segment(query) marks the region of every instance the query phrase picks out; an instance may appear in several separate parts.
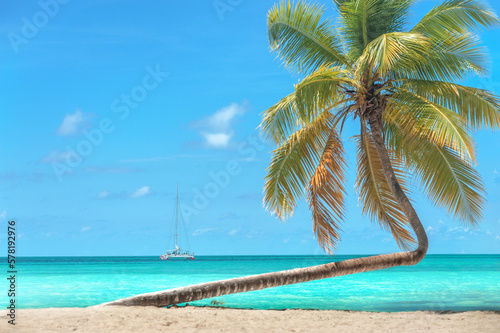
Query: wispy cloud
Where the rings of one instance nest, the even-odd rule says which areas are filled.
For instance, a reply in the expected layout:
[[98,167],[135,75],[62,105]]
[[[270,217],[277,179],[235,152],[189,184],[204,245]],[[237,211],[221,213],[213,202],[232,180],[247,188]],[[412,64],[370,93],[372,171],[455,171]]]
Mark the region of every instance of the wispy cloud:
[[100,199],[104,199],[110,196],[110,192],[109,192],[105,190],[104,191],[100,191],[97,195],[97,198]]
[[7,213],[6,209],[5,211],[4,209],[1,214],[0,212],[0,219],[6,219]]
[[433,235],[439,233],[439,228],[431,227],[433,226],[428,226],[426,230],[426,231],[429,235]]
[[148,195],[150,192],[150,187],[148,186],[144,186],[136,190],[132,193],[131,193],[130,197],[132,198],[136,198]]
[[133,199],[153,194],[151,191],[149,186],[143,186],[131,192],[121,191],[123,192],[116,193],[112,193],[107,190],[103,190],[98,193],[95,198],[98,199],[124,199],[128,198]]
[[232,219],[230,220],[238,219],[241,217],[237,214],[232,212],[224,212],[224,213],[220,215],[218,219],[221,220]]
[[92,227],[86,226],[82,228],[81,231],[82,232],[86,232],[92,229],[90,228]]
[[120,167],[88,167],[84,169],[85,172],[92,173],[105,173],[116,174],[127,173],[138,172],[142,171],[142,170],[134,168]]
[[248,238],[252,238],[256,236],[258,233],[257,231],[253,230],[251,230],[251,231],[246,234],[246,235]]
[[203,229],[198,229],[194,231],[192,235],[194,236],[198,236],[206,233],[210,233],[210,232],[218,230],[217,228],[205,228]]
[[242,228],[237,228],[239,229],[234,229],[228,232],[229,235],[232,236],[233,236],[238,233],[241,229]]
[[206,157],[212,158],[217,157],[217,155],[211,154],[196,154],[192,155],[186,154],[179,154],[181,155],[161,156],[152,157],[144,158],[136,158],[119,160],[120,163],[130,163],[151,162],[157,162],[165,160],[172,160],[182,158],[208,158]]
[[245,113],[250,107],[248,100],[243,100],[242,104],[233,103],[218,110],[210,116],[197,120],[189,124],[189,127],[198,131],[198,133],[202,136],[204,145],[211,148],[226,148],[230,146],[231,140],[234,135],[233,125],[237,118]]
[[471,229],[458,226],[459,227],[452,227],[447,229],[447,232],[450,233],[467,233],[472,231]]
[[72,157],[74,153],[73,153],[69,151],[64,151],[52,150],[50,153],[42,157],[39,161],[39,163],[43,163],[50,164],[56,162],[63,162]]
[[35,169],[34,171],[30,172],[25,172],[21,173],[13,172],[1,173],[0,176],[0,180],[3,181],[13,182],[14,183],[20,181],[26,181],[39,183],[48,178],[52,175],[45,173],[40,170]]
[[128,163],[147,162],[155,162],[165,160],[169,160],[173,159],[173,157],[167,156],[165,157],[156,157],[146,158],[128,159],[120,160],[119,162],[124,163]]
[[67,114],[64,118],[61,125],[57,129],[56,133],[61,136],[68,136],[77,135],[81,134],[81,131],[91,126],[90,118],[89,114],[83,114],[80,110],[76,110],[73,114]]
[[262,195],[256,192],[251,192],[253,193],[245,193],[237,196],[236,198],[238,199],[251,201],[253,200],[257,200],[261,198],[262,196]]

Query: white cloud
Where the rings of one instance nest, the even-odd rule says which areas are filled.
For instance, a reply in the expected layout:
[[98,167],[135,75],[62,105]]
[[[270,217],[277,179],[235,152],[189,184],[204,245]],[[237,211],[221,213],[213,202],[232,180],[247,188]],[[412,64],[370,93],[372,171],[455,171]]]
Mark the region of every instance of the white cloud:
[[228,106],[222,108],[217,111],[212,115],[203,120],[205,126],[215,131],[226,131],[230,128],[233,121],[236,116],[243,115],[246,111],[245,102],[243,102],[242,105],[236,104],[238,103],[233,103]]
[[5,219],[7,215],[7,211],[5,210],[4,209],[0,215],[0,219]]
[[63,136],[67,136],[79,134],[85,128],[89,126],[88,116],[84,114],[79,110],[77,110],[72,114],[67,114],[63,120],[62,124],[59,127],[56,132],[59,135]]
[[237,228],[239,229],[234,229],[230,231],[229,232],[228,234],[232,236],[239,232],[241,229],[242,228]]
[[144,196],[150,193],[150,187],[148,186],[144,186],[136,190],[132,193],[130,195],[131,198],[136,198]]
[[460,227],[452,227],[447,230],[447,232],[452,233],[465,233],[469,232],[469,230],[468,228]]
[[244,100],[241,104],[233,103],[216,111],[215,113],[205,118],[193,122],[189,125],[198,131],[200,135],[204,138],[204,144],[212,148],[227,148],[230,144],[231,138],[233,137],[234,133],[232,126],[237,117],[243,115],[248,110],[250,106],[247,100]]
[[442,227],[435,227],[429,226],[426,228],[426,232],[430,235],[438,234],[440,232],[441,228]]
[[104,190],[105,191],[100,191],[97,196],[98,199],[103,199],[109,196],[111,194],[108,191]]
[[53,150],[48,154],[42,157],[39,162],[41,163],[45,163],[49,164],[55,162],[61,162],[65,161],[72,156],[73,153],[66,151],[61,152],[56,150]]
[[170,160],[175,158],[171,156],[156,156],[158,157],[145,158],[131,159],[127,159],[121,160],[118,162],[123,163],[128,163],[147,162],[155,162],[165,160]]
[[258,232],[254,230],[253,230],[249,232],[248,232],[246,236],[249,238],[252,238],[258,234]]
[[91,227],[87,226],[85,228],[84,226],[81,230],[81,232],[85,232],[91,230]]
[[141,197],[148,195],[154,195],[158,193],[151,192],[150,187],[148,186],[143,186],[131,192],[126,191],[116,192],[110,192],[106,190],[103,190],[98,193],[95,198],[98,199],[107,199],[105,200],[112,199],[133,199]]
[[206,228],[204,229],[198,229],[194,231],[192,235],[194,236],[198,236],[203,234],[217,230],[217,228]]
[[212,134],[210,133],[202,133],[202,134],[206,141],[206,144],[211,147],[218,148],[223,148],[228,146],[231,138],[233,134],[219,133]]

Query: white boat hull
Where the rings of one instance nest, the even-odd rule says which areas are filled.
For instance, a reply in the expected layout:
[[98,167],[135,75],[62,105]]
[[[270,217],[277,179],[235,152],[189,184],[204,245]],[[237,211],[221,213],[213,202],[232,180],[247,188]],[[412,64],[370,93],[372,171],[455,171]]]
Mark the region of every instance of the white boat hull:
[[160,256],[161,261],[162,260],[179,259],[190,259],[192,260],[196,258],[194,258],[194,254],[188,251],[182,250],[180,248],[176,248],[178,249],[168,251],[164,254]]
[[161,255],[160,258],[162,260],[167,260],[184,259],[189,259],[193,260],[195,259],[193,255],[170,255],[164,254],[166,255]]

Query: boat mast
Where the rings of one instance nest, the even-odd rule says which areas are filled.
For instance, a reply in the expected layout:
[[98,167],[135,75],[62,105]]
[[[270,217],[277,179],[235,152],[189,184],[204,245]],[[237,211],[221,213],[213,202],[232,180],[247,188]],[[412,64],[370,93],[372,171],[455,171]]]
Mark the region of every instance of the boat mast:
[[178,184],[176,184],[176,197],[175,214],[175,249],[178,249],[177,241],[178,237]]

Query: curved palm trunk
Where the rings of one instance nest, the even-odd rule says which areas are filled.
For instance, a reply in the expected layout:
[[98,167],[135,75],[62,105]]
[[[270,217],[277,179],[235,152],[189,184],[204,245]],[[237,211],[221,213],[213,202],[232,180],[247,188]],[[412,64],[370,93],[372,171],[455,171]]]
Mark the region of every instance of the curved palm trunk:
[[388,153],[385,146],[381,128],[382,109],[378,109],[368,119],[374,140],[377,153],[380,159],[384,174],[387,182],[395,199],[401,207],[401,209],[407,218],[416,236],[417,236],[418,246],[414,252],[418,252],[422,260],[426,253],[428,248],[428,239],[425,230],[408,198],[401,188],[393,170]]
[[161,307],[235,293],[244,292],[297,283],[369,271],[404,265],[415,265],[424,258],[428,245],[426,233],[416,213],[408,199],[402,190],[394,174],[387,151],[385,147],[380,127],[381,112],[372,116],[369,120],[373,135],[386,179],[395,198],[401,206],[403,212],[407,217],[417,237],[418,246],[415,251],[387,254],[349,260],[302,268],[242,277],[205,283],[139,295],[99,305],[144,306],[154,306]]

